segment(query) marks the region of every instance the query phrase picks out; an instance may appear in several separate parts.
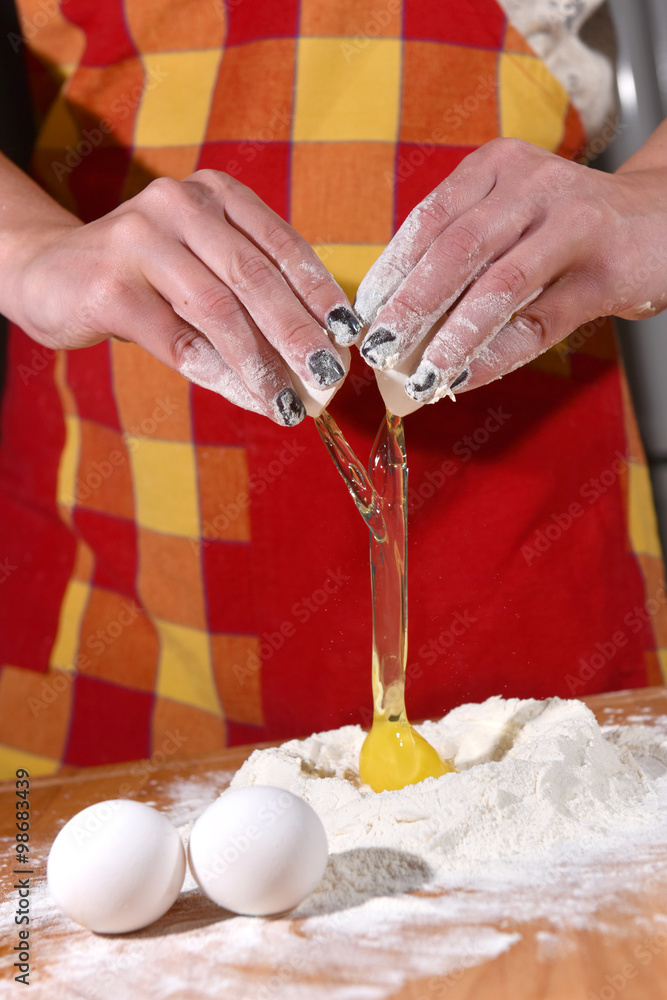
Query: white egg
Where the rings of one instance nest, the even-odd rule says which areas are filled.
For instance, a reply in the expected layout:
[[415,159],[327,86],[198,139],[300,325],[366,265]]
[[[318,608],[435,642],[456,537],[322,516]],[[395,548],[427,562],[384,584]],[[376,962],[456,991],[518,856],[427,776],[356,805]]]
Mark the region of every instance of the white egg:
[[251,915],[270,915],[291,909],[311,893],[320,881],[326,867],[328,850],[325,830],[319,817],[308,803],[288,791],[270,786],[254,785],[225,792],[197,820],[191,832],[189,844],[189,860],[193,875],[204,892],[219,905],[234,912]]
[[179,833],[164,815],[144,804],[129,800],[117,799],[105,801],[89,806],[70,819],[55,838],[48,857],[47,876],[49,892],[60,909],[75,922],[99,933],[124,933],[142,928],[159,918],[172,906],[182,887],[185,873],[185,853]]

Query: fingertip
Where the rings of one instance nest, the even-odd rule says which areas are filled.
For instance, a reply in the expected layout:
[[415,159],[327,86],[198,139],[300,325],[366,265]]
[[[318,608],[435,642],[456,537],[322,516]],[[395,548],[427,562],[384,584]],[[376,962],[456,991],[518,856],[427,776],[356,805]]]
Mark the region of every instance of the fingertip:
[[470,375],[470,370],[466,367],[459,375],[450,382],[449,387],[452,390],[458,387],[463,385],[463,383],[467,381]]
[[421,403],[435,403],[445,395],[454,401],[455,395],[454,390],[460,388],[468,381],[470,374],[470,368],[465,368],[456,376],[452,379],[448,379],[443,371],[429,360],[423,358],[416,370],[405,382],[405,391],[414,400]]
[[422,403],[429,402],[434,398],[442,380],[442,371],[430,361],[423,359],[416,370],[405,382],[405,391],[414,401]]
[[277,419],[280,424],[287,427],[297,426],[306,416],[306,409],[302,401],[293,388],[284,388],[276,397],[274,403]]
[[355,343],[361,333],[363,322],[353,310],[346,306],[337,306],[329,313],[326,320],[327,326],[337,344],[347,347]]
[[307,359],[307,366],[312,378],[319,389],[327,389],[344,377],[345,369],[335,353],[323,347],[311,353]]
[[384,293],[378,288],[369,283],[365,284],[365,278],[360,285],[354,303],[354,309],[356,314],[361,320],[363,325],[370,325],[374,320],[385,299]]
[[360,351],[365,361],[372,367],[383,371],[394,367],[399,359],[399,339],[396,333],[386,327],[381,327],[367,334],[362,343]]

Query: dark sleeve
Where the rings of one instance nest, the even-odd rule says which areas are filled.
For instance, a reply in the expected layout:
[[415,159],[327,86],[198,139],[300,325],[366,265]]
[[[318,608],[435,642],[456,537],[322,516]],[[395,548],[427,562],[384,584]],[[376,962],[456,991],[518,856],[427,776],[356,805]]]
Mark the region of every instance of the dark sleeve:
[[[0,150],[24,170],[28,168],[35,131],[33,115],[28,90],[24,48],[14,0],[0,0]],[[0,316],[0,395],[4,384],[6,361],[6,324],[4,317]]]

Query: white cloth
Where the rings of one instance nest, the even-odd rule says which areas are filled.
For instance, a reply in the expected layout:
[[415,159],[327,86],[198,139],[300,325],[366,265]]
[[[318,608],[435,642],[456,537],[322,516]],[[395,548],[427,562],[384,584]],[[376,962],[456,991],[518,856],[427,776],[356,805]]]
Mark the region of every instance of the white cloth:
[[[599,136],[611,138],[616,115],[616,104],[613,57],[610,48],[609,19],[600,16],[604,0],[498,0],[510,22],[526,39],[566,89],[580,114],[589,139]],[[580,36],[585,24],[587,29],[587,42],[592,42],[595,48],[584,42]],[[594,20],[586,25],[594,14]]]

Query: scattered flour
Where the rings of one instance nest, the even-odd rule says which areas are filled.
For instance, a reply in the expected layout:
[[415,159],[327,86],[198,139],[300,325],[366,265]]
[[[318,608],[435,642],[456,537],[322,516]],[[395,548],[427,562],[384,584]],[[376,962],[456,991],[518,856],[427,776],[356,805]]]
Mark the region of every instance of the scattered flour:
[[[261,783],[283,787],[306,799],[320,815],[327,832],[332,853],[354,852],[359,862],[347,878],[352,896],[359,879],[394,891],[403,866],[410,877],[419,872],[424,883],[437,883],[445,874],[486,872],[511,860],[542,856],[553,848],[609,843],[631,831],[649,828],[667,822],[667,741],[653,731],[649,746],[640,744],[647,727],[623,728],[617,736],[606,739],[592,712],[581,701],[552,698],[544,701],[492,698],[481,704],[462,705],[441,720],[416,727],[445,758],[453,758],[459,771],[380,795],[360,783],[357,761],[364,734],[360,727],[351,726],[253,753],[233,779],[232,788]],[[394,852],[395,865],[386,865],[386,853]]]
[[[290,914],[268,919],[233,916],[206,899],[188,872],[183,891],[170,913],[144,931],[120,936],[96,936],[66,920],[48,897],[44,875],[49,842],[34,838],[32,904],[35,979],[30,995],[38,999],[128,1000],[152,994],[171,1000],[191,997],[232,1000],[386,1000],[418,982],[415,995],[443,996],[473,969],[528,941],[537,961],[567,963],[579,946],[576,931],[604,933],[612,972],[614,935],[663,951],[667,940],[667,887],[667,718],[637,714],[620,725],[612,708],[602,729],[582,702],[551,699],[544,702],[494,699],[459,707],[441,721],[417,727],[446,757],[454,757],[459,771],[400,791],[377,794],[360,784],[356,759],[363,735],[359,727],[348,727],[254,753],[233,778],[232,787],[268,781],[304,796],[320,814],[329,835],[330,859],[319,889]],[[213,771],[160,786],[156,778],[147,789],[186,838],[196,818],[226,785],[230,775]],[[8,958],[0,959],[0,997],[15,995]],[[10,926],[16,901],[11,894],[0,908],[2,926]],[[594,978],[581,988],[600,986]],[[573,956],[583,971],[582,956]]]

